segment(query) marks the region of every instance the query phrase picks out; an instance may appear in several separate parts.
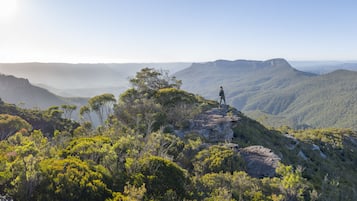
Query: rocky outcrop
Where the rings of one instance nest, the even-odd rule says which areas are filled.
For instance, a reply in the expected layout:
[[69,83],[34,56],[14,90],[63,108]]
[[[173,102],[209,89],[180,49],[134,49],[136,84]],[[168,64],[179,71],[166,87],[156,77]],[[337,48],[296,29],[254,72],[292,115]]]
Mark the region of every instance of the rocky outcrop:
[[[300,143],[295,137],[289,134],[285,134],[284,136],[289,139],[291,140],[290,143],[286,145],[287,148],[292,151],[293,150],[295,150]],[[319,146],[315,144],[312,144],[311,150],[313,151],[317,151],[319,154],[321,158],[326,159],[327,157],[327,155],[323,153]],[[304,160],[308,160],[309,158],[304,152],[305,151],[301,150],[302,149],[298,150],[297,156]]]
[[275,176],[275,170],[278,164],[281,159],[274,153],[269,149],[262,146],[251,146],[243,148],[239,148],[239,145],[231,142],[234,133],[232,128],[239,125],[240,118],[238,110],[229,110],[228,106],[224,106],[221,108],[213,108],[202,113],[197,116],[191,121],[191,125],[189,129],[177,131],[176,132],[177,135],[182,137],[186,134],[192,133],[196,133],[202,136],[206,139],[208,143],[206,145],[210,146],[209,143],[224,142],[225,146],[233,150],[238,154],[242,156],[246,164],[246,168],[247,172],[250,176],[258,178],[267,177],[271,177]]
[[250,146],[248,147],[242,148],[240,151],[241,156],[243,157],[246,163],[247,172],[250,176],[258,178],[267,177],[274,177],[275,175],[275,170],[281,158],[274,153],[269,149],[262,146]]
[[234,134],[232,128],[237,125],[237,122],[241,119],[238,116],[237,112],[227,112],[228,106],[221,108],[214,108],[204,112],[192,120],[190,129],[183,133],[197,133],[204,137],[207,141],[212,142],[230,142],[232,139]]

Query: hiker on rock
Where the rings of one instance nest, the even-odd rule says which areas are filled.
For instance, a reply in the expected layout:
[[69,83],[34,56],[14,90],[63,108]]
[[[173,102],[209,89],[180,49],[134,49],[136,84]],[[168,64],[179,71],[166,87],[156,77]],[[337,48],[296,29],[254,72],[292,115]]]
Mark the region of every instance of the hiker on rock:
[[224,105],[226,105],[226,103],[224,91],[222,86],[220,86],[219,97],[220,95],[220,106],[222,102],[222,99],[224,101]]

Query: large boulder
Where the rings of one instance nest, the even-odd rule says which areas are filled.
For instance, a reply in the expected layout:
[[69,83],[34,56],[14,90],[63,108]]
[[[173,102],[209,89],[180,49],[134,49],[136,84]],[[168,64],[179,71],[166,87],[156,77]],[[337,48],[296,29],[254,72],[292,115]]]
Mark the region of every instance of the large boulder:
[[269,149],[262,146],[248,146],[250,147],[241,148],[240,153],[243,157],[246,163],[247,172],[250,176],[258,178],[269,177],[274,177],[275,175],[275,169],[276,169],[281,158]]

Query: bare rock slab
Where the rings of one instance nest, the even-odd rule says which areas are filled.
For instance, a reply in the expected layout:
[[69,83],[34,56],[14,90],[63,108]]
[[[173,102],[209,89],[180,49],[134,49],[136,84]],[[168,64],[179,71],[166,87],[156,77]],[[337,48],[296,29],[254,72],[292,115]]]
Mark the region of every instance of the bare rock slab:
[[280,163],[281,158],[272,151],[272,150],[262,146],[250,146],[248,147],[242,148],[240,151],[241,156],[243,157],[246,163],[247,172],[250,176],[258,178],[269,177],[274,177],[276,173],[275,174],[275,169],[277,168],[279,161]]

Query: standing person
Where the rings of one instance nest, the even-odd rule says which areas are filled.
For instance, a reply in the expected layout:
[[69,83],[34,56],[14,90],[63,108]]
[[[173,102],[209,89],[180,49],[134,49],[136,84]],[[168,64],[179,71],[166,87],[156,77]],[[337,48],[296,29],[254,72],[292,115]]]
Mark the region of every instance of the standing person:
[[222,99],[224,101],[224,105],[226,105],[226,103],[224,91],[222,86],[220,86],[219,97],[220,95],[220,106],[222,102]]

